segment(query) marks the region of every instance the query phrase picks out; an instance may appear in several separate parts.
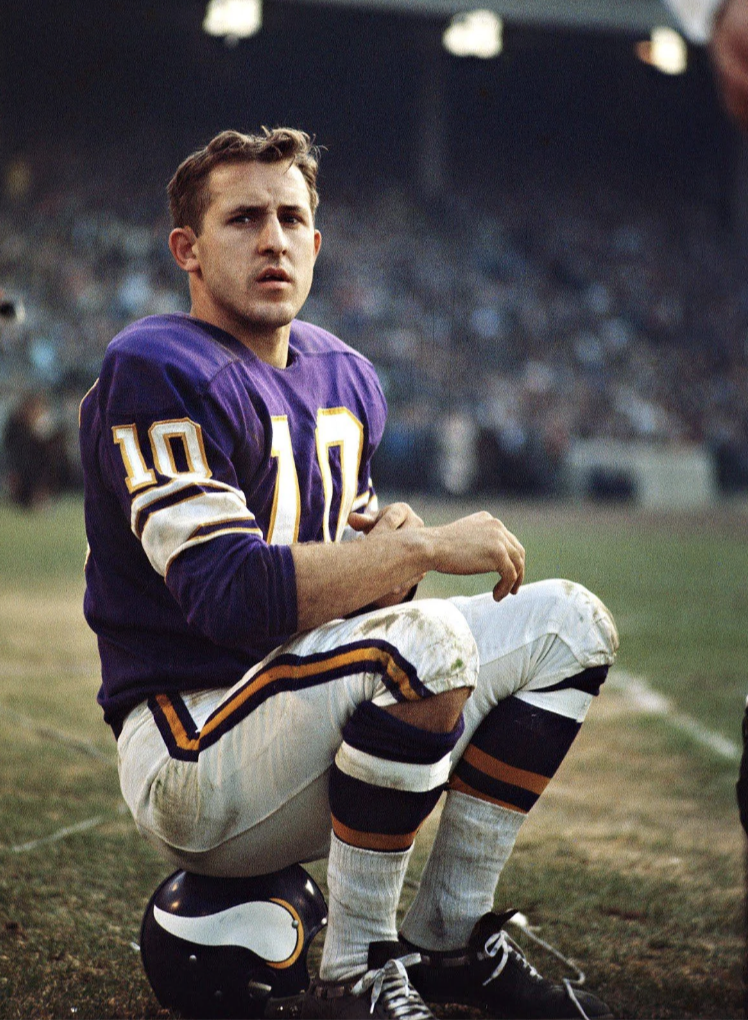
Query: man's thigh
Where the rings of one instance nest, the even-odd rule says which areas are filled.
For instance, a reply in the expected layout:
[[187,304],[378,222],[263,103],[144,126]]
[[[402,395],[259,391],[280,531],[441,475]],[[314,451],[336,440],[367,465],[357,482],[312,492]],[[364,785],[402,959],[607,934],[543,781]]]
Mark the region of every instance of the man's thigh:
[[388,705],[475,683],[478,664],[474,641],[462,615],[446,601],[426,600],[332,623],[296,638],[277,650],[230,689],[150,699],[127,717],[119,742],[121,785],[140,831],[174,863],[211,874],[248,874],[266,872],[265,861],[283,867],[280,837],[295,861],[324,854],[330,825],[325,778],[341,742],[343,728],[359,704],[369,700]]

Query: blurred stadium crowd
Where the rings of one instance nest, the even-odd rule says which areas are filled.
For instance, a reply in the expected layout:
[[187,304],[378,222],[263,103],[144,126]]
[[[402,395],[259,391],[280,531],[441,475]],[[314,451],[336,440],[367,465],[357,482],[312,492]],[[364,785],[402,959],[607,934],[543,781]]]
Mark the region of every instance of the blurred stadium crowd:
[[[392,415],[379,458],[380,484],[458,493],[481,489],[516,494],[554,494],[564,489],[564,457],[576,439],[614,438],[664,444],[699,443],[713,450],[722,490],[748,488],[748,275],[744,258],[714,209],[627,192],[609,183],[552,184],[538,175],[517,185],[500,181],[490,194],[459,192],[427,204],[392,186],[324,190],[318,219],[324,238],[313,293],[302,315],[337,334],[371,358],[380,372]],[[0,427],[8,421],[23,393],[44,393],[57,426],[65,428],[71,465],[66,484],[77,484],[75,418],[78,401],[94,380],[106,344],[126,323],[146,314],[188,310],[187,289],[165,245],[169,227],[158,186],[124,173],[121,153],[81,154],[47,149],[43,158],[18,159],[5,166],[0,214],[0,288],[25,307],[25,320],[0,327]]]

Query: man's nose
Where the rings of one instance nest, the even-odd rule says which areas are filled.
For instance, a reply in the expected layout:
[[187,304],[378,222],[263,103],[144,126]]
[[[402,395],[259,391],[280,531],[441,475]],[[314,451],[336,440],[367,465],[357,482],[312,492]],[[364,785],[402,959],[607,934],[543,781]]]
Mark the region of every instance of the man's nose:
[[259,239],[259,247],[261,251],[283,252],[286,247],[285,235],[281,224],[277,217],[269,215],[263,224]]

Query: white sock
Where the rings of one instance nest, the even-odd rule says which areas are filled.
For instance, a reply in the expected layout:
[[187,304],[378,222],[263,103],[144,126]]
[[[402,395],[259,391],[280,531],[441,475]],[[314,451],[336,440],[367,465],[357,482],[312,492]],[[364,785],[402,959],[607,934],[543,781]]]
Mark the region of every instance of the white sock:
[[412,847],[402,852],[379,852],[356,848],[343,842],[333,832],[328,863],[328,922],[319,974],[323,980],[340,981],[359,975],[366,970],[370,941],[397,940],[396,913]]
[[460,949],[467,945],[474,926],[479,918],[493,909],[496,886],[501,872],[513,849],[517,835],[526,815],[457,791],[449,791],[434,842],[422,876],[418,892],[404,920],[402,931],[406,939],[420,948],[441,951]]

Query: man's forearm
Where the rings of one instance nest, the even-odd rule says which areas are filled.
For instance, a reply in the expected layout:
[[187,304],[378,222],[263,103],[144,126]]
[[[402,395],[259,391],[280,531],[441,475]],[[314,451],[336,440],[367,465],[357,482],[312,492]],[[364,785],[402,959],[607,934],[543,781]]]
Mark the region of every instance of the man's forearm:
[[432,566],[430,529],[396,531],[384,536],[373,535],[352,542],[298,544],[291,546],[296,574],[298,630],[307,630],[333,619],[345,616],[401,588],[410,588]]
[[361,540],[342,543],[291,545],[296,575],[298,628],[304,631],[335,618],[345,616],[393,592],[409,588],[428,571],[466,575],[493,573],[499,575],[492,592],[496,600],[517,592],[523,580],[525,555],[523,547],[502,522],[485,512],[480,512],[442,526],[387,529],[386,516]]

